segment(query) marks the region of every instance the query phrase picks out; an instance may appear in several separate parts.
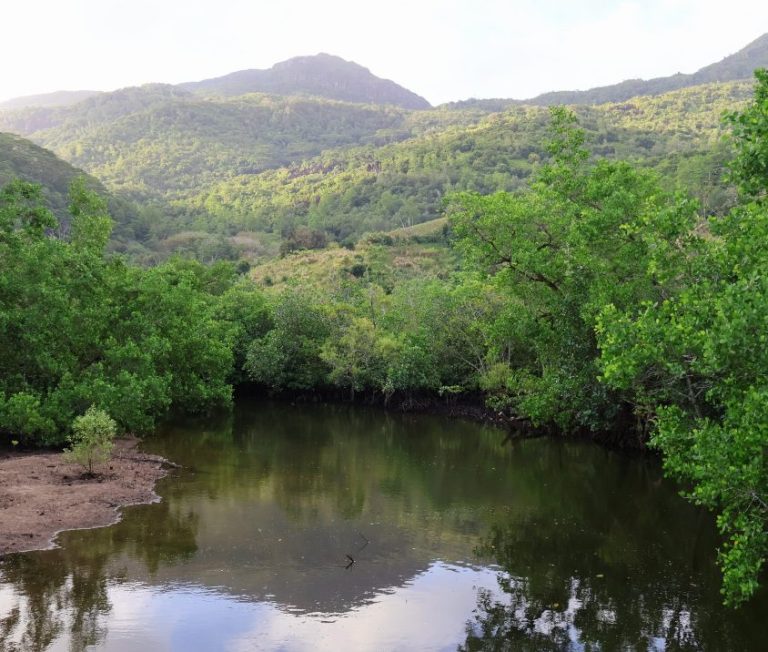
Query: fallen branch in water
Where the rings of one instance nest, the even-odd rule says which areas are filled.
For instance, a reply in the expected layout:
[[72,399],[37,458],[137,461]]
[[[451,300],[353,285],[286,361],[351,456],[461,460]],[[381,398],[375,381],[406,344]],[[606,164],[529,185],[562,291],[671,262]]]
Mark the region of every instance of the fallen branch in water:
[[[363,545],[358,548],[355,552],[355,554],[358,554],[368,546],[370,542],[360,531],[358,534],[364,541]],[[345,567],[345,570],[351,568],[351,566],[355,564],[355,560],[353,556],[347,553],[345,555],[349,562]]]

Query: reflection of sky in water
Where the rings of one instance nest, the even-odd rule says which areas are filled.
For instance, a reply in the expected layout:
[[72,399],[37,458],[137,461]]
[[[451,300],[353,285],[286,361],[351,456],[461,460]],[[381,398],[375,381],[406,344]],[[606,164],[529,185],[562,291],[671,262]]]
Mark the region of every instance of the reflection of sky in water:
[[[456,566],[438,562],[403,586],[380,593],[375,599],[344,614],[292,614],[268,602],[249,602],[210,590],[187,586],[148,587],[142,584],[113,584],[108,591],[112,608],[104,623],[107,631],[106,646],[110,651],[121,652],[141,650],[147,652],[211,652],[217,650],[244,652],[255,650],[313,651],[454,650],[463,637],[466,620],[476,604],[477,588],[496,588],[496,571]],[[18,603],[13,591],[4,587],[0,592],[0,617]],[[49,648],[52,652],[70,651],[70,642],[64,635]]]
[[[476,609],[478,592],[485,592],[494,600],[508,604],[498,585],[498,569],[472,567],[437,562],[402,586],[380,591],[375,598],[347,612],[339,614],[309,613],[282,607],[270,601],[251,601],[212,589],[190,585],[168,584],[150,587],[142,583],[112,584],[109,589],[110,611],[101,624],[106,634],[102,646],[114,652],[191,652],[272,650],[286,652],[452,650],[464,639],[468,617]],[[576,621],[583,603],[572,596],[563,608],[546,610],[530,622],[532,631],[549,636],[558,629],[566,633],[569,652],[582,652],[587,649]],[[24,599],[8,586],[0,586],[0,619],[7,617],[14,607],[24,606]],[[47,648],[52,652],[69,652],[74,646],[66,633]],[[646,649],[650,652],[662,652],[668,648],[664,638],[652,637]],[[606,608],[596,615],[607,624],[615,624],[617,614]],[[524,609],[514,609],[517,619],[526,620]],[[572,579],[572,592],[578,589],[578,580]],[[690,626],[687,614],[682,620],[684,628]],[[509,578],[514,585],[525,581]]]

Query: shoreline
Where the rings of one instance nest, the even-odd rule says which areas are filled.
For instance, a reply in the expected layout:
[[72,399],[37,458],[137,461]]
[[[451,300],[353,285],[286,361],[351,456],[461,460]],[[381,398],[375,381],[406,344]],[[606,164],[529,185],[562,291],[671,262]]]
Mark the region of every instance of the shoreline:
[[469,392],[448,396],[441,396],[431,392],[407,394],[397,393],[387,400],[379,393],[368,391],[352,393],[334,388],[316,388],[309,390],[274,390],[248,382],[235,387],[235,397],[275,400],[293,405],[325,403],[378,408],[387,412],[405,414],[427,414],[453,419],[461,419],[497,428],[506,433],[508,440],[529,439],[543,437],[563,438],[591,442],[608,449],[645,454],[656,454],[647,447],[647,434],[634,431],[631,415],[625,414],[612,430],[592,431],[583,428],[566,433],[552,425],[534,426],[528,419],[516,417],[495,410],[486,404],[485,395],[479,392]]
[[135,438],[116,439],[112,459],[103,466],[95,477],[85,477],[79,465],[65,462],[61,452],[30,452],[0,451],[0,559],[9,554],[57,548],[56,539],[61,532],[110,526],[122,520],[121,509],[130,505],[149,504],[160,500],[154,489],[157,481],[166,476],[169,463],[162,457],[138,451],[139,440]]

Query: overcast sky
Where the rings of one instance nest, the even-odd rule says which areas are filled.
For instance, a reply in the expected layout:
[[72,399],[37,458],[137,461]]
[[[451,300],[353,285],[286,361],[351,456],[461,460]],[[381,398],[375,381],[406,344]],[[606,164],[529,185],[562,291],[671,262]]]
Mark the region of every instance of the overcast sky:
[[64,89],[108,90],[141,83],[193,81],[247,68],[264,68],[292,56],[327,52],[360,63],[379,76],[392,79],[436,103],[472,97],[529,97],[548,90],[582,89],[637,77],[645,78],[695,70],[733,53],[768,30],[768,0],[477,0],[149,0],[0,0],[0,99]]

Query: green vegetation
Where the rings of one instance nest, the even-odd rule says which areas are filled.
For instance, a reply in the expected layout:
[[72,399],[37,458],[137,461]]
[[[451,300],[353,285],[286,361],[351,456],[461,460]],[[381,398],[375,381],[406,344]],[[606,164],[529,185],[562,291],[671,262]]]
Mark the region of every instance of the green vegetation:
[[71,447],[65,450],[65,460],[82,465],[89,475],[93,475],[95,466],[106,463],[110,458],[114,445],[114,439],[117,429],[117,424],[106,412],[97,408],[91,407],[81,416],[76,417],[73,423],[70,439]]
[[79,105],[2,114],[0,123],[24,130],[101,178],[110,189],[143,201],[141,210],[119,214],[117,238],[101,187],[36,147],[9,136],[0,145],[15,154],[0,170],[8,182],[0,192],[0,428],[4,437],[61,445],[89,407],[110,415],[119,431],[146,432],[171,408],[194,413],[230,403],[233,385],[249,381],[268,391],[328,391],[406,405],[477,397],[512,422],[563,433],[607,433],[623,445],[656,447],[693,500],[715,511],[726,541],[720,557],[725,601],[738,605],[755,592],[768,550],[767,359],[761,348],[768,316],[768,73],[758,71],[757,82],[714,84],[575,111],[519,105],[491,115],[481,109],[419,111],[306,98],[257,95],[205,99],[174,87],[151,86],[92,97]]
[[0,187],[18,179],[41,186],[42,195],[46,203],[58,221],[58,228],[64,234],[69,226],[68,197],[69,186],[74,179],[81,177],[85,179],[88,187],[103,196],[108,196],[109,209],[117,224],[115,235],[117,240],[127,240],[134,237],[135,228],[140,228],[141,212],[135,204],[108,192],[98,180],[62,160],[51,152],[13,134],[0,133]]
[[[257,174],[240,175],[209,187],[195,197],[174,202],[177,210],[198,229],[218,232],[259,231],[285,232],[302,224],[323,231],[338,242],[357,239],[367,232],[397,228],[435,219],[441,214],[446,196],[458,191],[476,191],[484,194],[523,188],[538,164],[548,156],[542,144],[546,138],[547,110],[533,107],[518,107],[490,116],[475,112],[436,111],[415,113],[409,120],[412,138],[384,145],[331,150],[314,159]],[[596,157],[628,160],[661,172],[667,190],[683,188],[697,195],[707,212],[721,212],[734,202],[734,194],[722,181],[723,166],[731,153],[722,141],[721,113],[743,104],[751,94],[752,85],[745,82],[687,89],[658,98],[637,98],[625,104],[578,109],[578,114]],[[451,125],[449,117],[459,121]]]
[[[68,192],[71,182],[76,178],[83,175],[82,171],[65,162],[49,151],[15,135],[0,132],[0,186],[4,186],[13,180],[18,179],[42,185],[45,199],[50,208],[59,220],[68,219]],[[104,194],[103,186],[91,176],[88,180],[89,185]]]
[[352,248],[333,246],[318,250],[306,249],[295,251],[253,267],[250,271],[251,278],[259,285],[270,292],[278,291],[288,287],[299,287],[341,295],[372,283],[389,292],[404,281],[432,278],[445,279],[459,267],[456,253],[449,248],[449,228],[444,217],[412,227],[386,232],[371,233],[365,236]]
[[0,114],[0,127],[25,135],[100,178],[112,189],[134,197],[171,199],[236,174],[254,173],[317,154],[326,149],[373,139],[377,131],[398,126],[405,111],[394,107],[349,104],[317,98],[282,97],[254,94],[228,99],[202,99],[182,90],[163,85],[149,85],[96,96],[74,106],[30,110]]
[[709,221],[710,233],[690,232],[686,238],[656,248],[673,254],[654,259],[653,271],[667,290],[658,300],[624,308],[611,304],[604,309],[600,322],[603,373],[608,384],[630,390],[639,410],[654,415],[653,445],[663,452],[667,471],[691,484],[690,498],[718,512],[718,525],[728,540],[720,558],[724,573],[724,592],[727,602],[738,604],[755,592],[768,549],[768,480],[766,452],[768,448],[768,388],[766,384],[765,326],[768,321],[768,288],[765,281],[768,270],[768,206],[765,195],[768,190],[768,71],[757,71],[759,83],[754,102],[747,109],[730,117],[738,150],[731,172],[743,195],[743,202],[725,217]]
[[70,207],[71,222],[67,238],[54,237],[58,222],[44,204],[40,187],[17,180],[0,190],[0,391],[0,431],[22,439],[44,443],[63,443],[73,419],[92,405],[107,411],[123,430],[143,432],[152,428],[155,419],[174,404],[181,409],[198,410],[229,401],[231,390],[227,382],[232,363],[229,325],[213,318],[216,267],[207,270],[171,263],[148,270],[131,267],[103,254],[112,227],[105,201],[88,189],[83,179],[73,182]]
[[461,195],[455,200],[453,223],[465,256],[491,275],[494,284],[519,307],[514,321],[505,325],[515,353],[503,378],[497,370],[495,379],[515,413],[527,415],[536,423],[555,423],[560,429],[600,431],[615,425],[624,401],[600,384],[595,363],[598,354],[595,330],[596,316],[606,303],[626,307],[658,297],[659,290],[645,273],[651,252],[645,234],[659,232],[672,241],[693,224],[695,206],[687,200],[676,204],[661,191],[657,177],[622,162],[601,161],[589,164],[587,151],[582,148],[584,133],[574,128],[575,116],[560,109],[553,111],[554,139],[550,146],[552,162],[540,169],[529,188],[517,194]]
[[[98,95],[73,106],[0,113],[0,128],[21,133],[99,178],[113,194],[142,203],[142,208],[130,214],[113,210],[117,222],[112,247],[143,263],[157,263],[176,253],[203,261],[223,259],[259,262],[271,257],[294,230],[303,227],[323,232],[329,240],[344,243],[357,241],[366,233],[413,225],[440,217],[446,197],[455,192],[476,191],[484,194],[521,189],[547,154],[542,144],[546,137],[547,109],[515,105],[491,116],[484,108],[443,108],[415,111],[389,106],[352,104],[318,98],[254,95],[204,98],[170,86],[153,85]],[[577,109],[595,157],[625,160],[660,171],[667,190],[683,188],[699,198],[706,212],[724,212],[736,198],[722,179],[722,170],[731,153],[722,139],[721,114],[745,103],[752,93],[752,84],[746,81],[697,86],[656,97],[638,97],[626,102]]]
[[761,347],[768,309],[765,297],[767,214],[766,140],[768,136],[768,72],[757,71],[758,85],[753,104],[730,116],[736,150],[731,176],[741,190],[742,202],[723,217],[698,218],[696,204],[684,197],[665,197],[653,176],[620,163],[602,161],[589,165],[582,132],[573,128],[573,116],[561,110],[553,112],[555,137],[551,145],[552,161],[541,169],[528,190],[514,194],[459,196],[454,221],[464,251],[488,272],[495,286],[518,305],[515,318],[505,324],[517,349],[500,381],[506,405],[540,423],[554,422],[562,429],[598,430],[628,421],[619,417],[629,410],[637,421],[636,434],[651,430],[651,444],[663,451],[666,470],[691,486],[685,493],[695,501],[718,512],[718,524],[727,541],[719,557],[724,576],[723,593],[727,603],[739,604],[755,592],[768,548],[768,475],[766,471],[767,427],[765,378],[768,364]]

